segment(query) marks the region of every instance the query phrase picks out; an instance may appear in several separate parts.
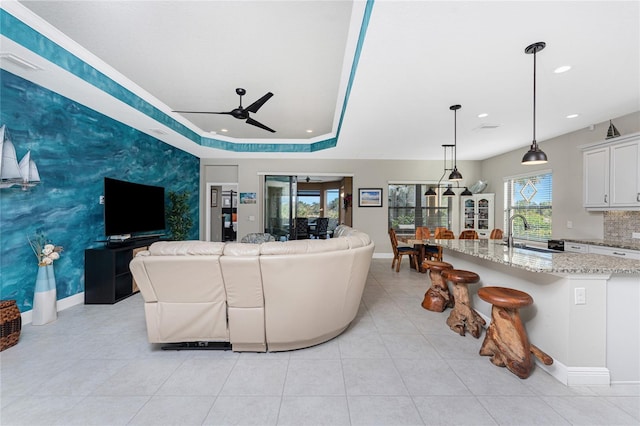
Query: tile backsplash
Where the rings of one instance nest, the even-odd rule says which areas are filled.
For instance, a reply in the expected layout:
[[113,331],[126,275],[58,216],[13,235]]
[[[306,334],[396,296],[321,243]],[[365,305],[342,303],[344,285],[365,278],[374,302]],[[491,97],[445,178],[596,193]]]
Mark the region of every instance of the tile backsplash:
[[606,240],[612,240],[624,242],[638,242],[638,239],[632,239],[632,232],[640,232],[640,211],[604,211],[604,235]]

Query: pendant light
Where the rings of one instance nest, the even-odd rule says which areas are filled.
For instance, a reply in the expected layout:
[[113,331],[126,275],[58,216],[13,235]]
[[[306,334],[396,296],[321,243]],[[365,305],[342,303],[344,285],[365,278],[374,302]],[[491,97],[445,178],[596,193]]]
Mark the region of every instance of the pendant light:
[[533,140],[529,151],[523,156],[522,163],[524,165],[534,165],[547,163],[547,156],[538,146],[536,139],[536,54],[545,48],[546,44],[545,42],[537,42],[525,47],[525,54],[533,54],[534,59],[533,88]]
[[461,107],[461,105],[453,105],[448,108],[454,112],[454,143],[453,147],[454,161],[454,167],[449,177],[449,181],[461,181],[463,178],[461,174],[457,168],[457,112]]
[[430,186],[427,191],[426,191],[424,195],[427,196],[436,196],[437,194],[433,188],[433,187]]
[[442,194],[444,198],[445,197],[452,197],[456,195],[453,191],[451,186],[450,184],[447,188],[447,190]]

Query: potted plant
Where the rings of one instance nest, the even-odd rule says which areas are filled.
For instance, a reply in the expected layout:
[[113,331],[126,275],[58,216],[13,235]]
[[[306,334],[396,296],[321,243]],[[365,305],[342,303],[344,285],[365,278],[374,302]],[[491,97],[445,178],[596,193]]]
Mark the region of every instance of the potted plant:
[[193,223],[193,221],[190,215],[188,200],[190,195],[189,192],[178,193],[172,191],[168,193],[170,204],[167,215],[167,219],[171,237],[174,240],[186,240]]

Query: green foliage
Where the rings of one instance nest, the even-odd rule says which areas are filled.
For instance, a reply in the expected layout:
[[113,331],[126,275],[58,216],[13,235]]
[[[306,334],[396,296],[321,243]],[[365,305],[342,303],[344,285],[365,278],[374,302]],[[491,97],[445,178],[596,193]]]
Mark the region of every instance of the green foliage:
[[392,220],[392,227],[397,229],[398,225],[408,225],[415,224],[415,216],[413,215],[407,215],[403,216],[398,216],[397,218],[393,219]]
[[178,193],[172,191],[168,193],[170,204],[167,219],[171,236],[173,240],[186,240],[193,223],[193,221],[190,215],[189,206],[188,202],[190,194],[187,192]]

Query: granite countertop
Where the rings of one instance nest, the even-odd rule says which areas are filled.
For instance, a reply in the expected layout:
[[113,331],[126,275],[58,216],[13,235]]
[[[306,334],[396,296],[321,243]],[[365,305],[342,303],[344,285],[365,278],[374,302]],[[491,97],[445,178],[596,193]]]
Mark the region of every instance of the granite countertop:
[[640,250],[640,239],[637,240],[637,242],[624,242],[617,240],[595,239],[586,239],[564,238],[559,238],[566,242],[570,242],[607,247],[624,249],[635,250]]
[[435,240],[434,242],[447,249],[510,266],[534,272],[572,274],[640,274],[640,260],[624,259],[613,256],[564,252],[543,253],[520,248],[508,248],[499,240],[478,239],[480,240]]

